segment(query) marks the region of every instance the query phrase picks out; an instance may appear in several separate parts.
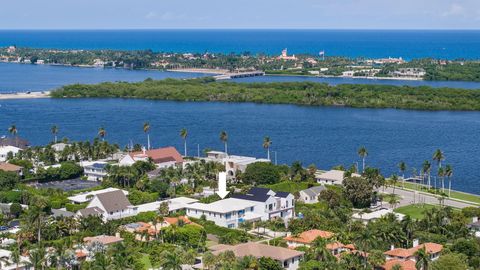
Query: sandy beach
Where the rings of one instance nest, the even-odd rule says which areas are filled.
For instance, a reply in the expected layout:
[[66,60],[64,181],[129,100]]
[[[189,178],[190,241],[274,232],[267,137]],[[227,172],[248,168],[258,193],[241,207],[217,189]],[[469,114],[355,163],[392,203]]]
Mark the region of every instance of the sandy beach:
[[8,93],[0,93],[0,100],[15,99],[26,99],[45,98],[49,98],[50,92],[51,91],[44,91],[42,92],[28,92]]

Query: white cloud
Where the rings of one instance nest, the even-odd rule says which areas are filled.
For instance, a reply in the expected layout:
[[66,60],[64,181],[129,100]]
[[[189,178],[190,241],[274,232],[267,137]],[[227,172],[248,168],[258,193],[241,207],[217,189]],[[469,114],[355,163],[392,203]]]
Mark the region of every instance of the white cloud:
[[466,9],[461,5],[457,3],[452,3],[447,11],[442,14],[444,16],[462,16],[466,15]]

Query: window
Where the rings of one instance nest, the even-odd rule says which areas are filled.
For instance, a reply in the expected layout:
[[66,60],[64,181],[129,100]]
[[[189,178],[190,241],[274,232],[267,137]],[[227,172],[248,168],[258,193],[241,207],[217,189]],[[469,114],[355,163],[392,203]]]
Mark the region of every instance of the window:
[[289,203],[287,199],[286,204],[287,209],[289,206],[288,205]]
[[288,267],[288,261],[284,261],[283,264],[284,267]]
[[230,219],[231,217],[231,213],[228,213],[224,216],[226,216],[226,219]]
[[254,211],[254,207],[251,207],[250,210],[251,211],[253,212]]
[[273,205],[271,204],[269,204],[268,208],[270,211],[273,210]]

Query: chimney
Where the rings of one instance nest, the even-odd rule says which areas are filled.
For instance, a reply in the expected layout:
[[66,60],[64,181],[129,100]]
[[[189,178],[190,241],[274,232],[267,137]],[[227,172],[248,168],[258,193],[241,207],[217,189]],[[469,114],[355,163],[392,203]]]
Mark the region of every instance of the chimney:
[[394,250],[395,248],[393,244],[391,244],[390,250]]
[[413,242],[413,247],[417,247],[419,244],[419,240],[418,239],[414,239]]
[[473,217],[472,219],[472,223],[474,223],[478,222],[478,217]]
[[115,237],[120,238],[120,233],[118,231],[115,235]]

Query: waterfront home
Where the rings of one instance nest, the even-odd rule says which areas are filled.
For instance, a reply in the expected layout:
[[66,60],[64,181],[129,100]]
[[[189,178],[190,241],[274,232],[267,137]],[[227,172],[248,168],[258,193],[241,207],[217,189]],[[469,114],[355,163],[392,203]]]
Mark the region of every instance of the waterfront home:
[[167,147],[161,148],[148,150],[144,149],[139,152],[132,152],[120,159],[119,164],[121,166],[129,166],[133,165],[136,161],[146,161],[150,160],[159,168],[166,168],[174,166],[182,166],[184,160],[180,153],[173,147]]
[[0,162],[4,162],[7,160],[9,153],[11,153],[13,157],[17,155],[19,151],[23,150],[22,149],[18,147],[9,145],[3,145],[5,146],[0,146]]
[[416,262],[411,260],[405,260],[393,259],[385,262],[385,263],[381,268],[384,270],[391,270],[396,268],[393,267],[401,267],[396,269],[398,269],[405,270],[417,270],[416,266]]
[[294,217],[295,209],[294,199],[294,195],[290,193],[286,192],[274,192],[273,190],[266,188],[253,187],[245,194],[232,194],[231,198],[247,201],[255,204],[254,212],[260,215],[262,221],[269,220],[275,218],[280,218],[284,221],[288,221],[289,219]]
[[[153,237],[158,234],[161,229],[174,225],[178,225],[181,221],[185,225],[192,225],[201,227],[201,225],[193,222],[185,216],[181,216],[177,217],[164,217],[163,221],[154,225],[152,222],[148,223],[144,222],[140,222],[130,223],[120,227],[125,231],[131,233],[135,235],[135,239],[141,241],[147,241],[148,239],[147,235]],[[154,238],[149,238],[152,239]]]
[[60,152],[64,151],[67,146],[70,146],[70,144],[62,143],[62,142],[60,143],[56,143],[51,145],[51,148],[56,152]]
[[92,200],[95,196],[103,193],[107,193],[113,191],[121,190],[125,195],[129,195],[128,191],[123,190],[116,188],[109,187],[104,189],[87,192],[80,193],[73,196],[68,197],[67,199],[72,203],[77,204],[86,203]]
[[[317,182],[317,183],[327,185],[342,185],[345,177],[345,172],[340,170],[330,170],[328,171],[317,171],[315,174],[315,178]],[[353,172],[352,177],[361,177],[361,175],[354,173]]]
[[302,189],[299,193],[299,197],[298,200],[303,202],[307,204],[317,203],[318,202],[318,198],[321,192],[322,191],[326,189],[325,186],[316,186],[303,190]]
[[0,138],[0,146],[13,146],[21,149],[22,151],[30,146],[30,143],[26,140],[19,137],[5,137],[5,136]]
[[225,170],[227,174],[228,179],[235,179],[237,172],[245,172],[248,165],[253,163],[260,162],[271,162],[267,159],[260,159],[253,157],[233,155],[228,155],[227,153],[219,151],[211,151],[207,152],[207,156],[204,160],[218,162],[225,166]]
[[411,261],[416,262],[417,260],[416,252],[421,249],[425,249],[427,254],[429,255],[430,260],[434,261],[440,257],[440,254],[443,249],[443,245],[429,242],[430,243],[419,244],[418,240],[414,240],[412,247],[407,249],[403,248],[395,248],[392,244],[391,250],[384,252],[387,261],[392,260],[407,261]]
[[287,241],[287,245],[291,248],[295,248],[300,246],[304,246],[308,247],[318,238],[328,239],[334,236],[334,233],[327,231],[325,231],[314,229],[306,231],[305,231],[301,233],[298,235],[291,235],[284,238],[285,241]]
[[469,224],[467,226],[477,238],[480,238],[480,222],[478,218],[479,217],[473,217],[472,220],[473,221]]
[[117,190],[108,192],[97,194],[93,197],[85,209],[81,209],[77,212],[76,216],[84,217],[92,215],[99,216],[105,221],[124,218],[125,217],[133,216],[137,214],[137,207],[132,205],[129,201],[125,194],[122,190]]
[[88,181],[103,181],[108,175],[107,169],[106,169],[108,164],[105,162],[96,161],[94,162],[82,162],[81,165],[84,169],[84,174]]
[[295,55],[290,56],[289,57],[288,52],[287,48],[286,48],[282,50],[281,55],[276,58],[279,60],[290,60],[294,61],[298,59],[297,58]]
[[0,269],[5,270],[19,270],[34,269],[30,267],[30,262],[28,256],[26,256],[20,255],[18,266],[13,260],[12,257],[12,252],[8,250],[2,249],[0,249]]
[[381,208],[379,209],[371,212],[365,213],[367,212],[359,212],[355,213],[352,215],[352,219],[361,221],[366,224],[371,221],[376,220],[390,214],[393,214],[400,222],[405,216],[405,215],[398,213],[393,212],[393,209]]
[[22,171],[23,167],[8,163],[2,162],[0,162],[0,171],[11,172],[18,174],[20,176],[22,176]]
[[270,258],[276,261],[285,269],[290,270],[294,270],[298,269],[300,261],[304,258],[304,252],[302,252],[286,248],[274,246],[252,242],[247,243],[238,244],[233,246],[229,245],[221,245],[213,246],[209,249],[213,250],[213,255],[219,255],[227,251],[232,251],[237,258],[242,258],[248,256],[252,256],[258,258]]
[[203,203],[193,203],[186,206],[186,213],[188,217],[200,218],[205,217],[206,220],[212,221],[219,226],[231,228],[238,228],[240,223],[247,221],[253,221],[260,220],[263,216],[255,211],[256,206],[255,202],[232,198],[228,198],[207,204]]

